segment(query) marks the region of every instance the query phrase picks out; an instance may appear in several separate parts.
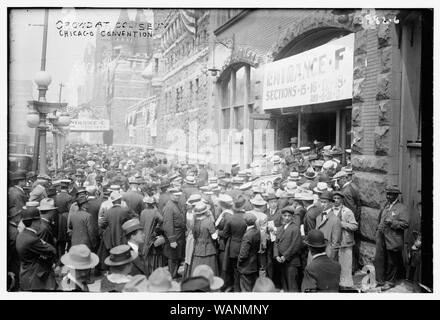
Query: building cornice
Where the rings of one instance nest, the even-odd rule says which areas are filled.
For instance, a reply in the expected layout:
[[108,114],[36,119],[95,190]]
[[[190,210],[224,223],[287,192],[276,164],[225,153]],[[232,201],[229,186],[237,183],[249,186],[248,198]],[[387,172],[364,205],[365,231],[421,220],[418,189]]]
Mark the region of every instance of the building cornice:
[[254,10],[248,9],[244,9],[243,11],[239,13],[235,16],[219,27],[215,30],[214,31],[214,35],[217,36],[221,33],[240,20],[253,11]]

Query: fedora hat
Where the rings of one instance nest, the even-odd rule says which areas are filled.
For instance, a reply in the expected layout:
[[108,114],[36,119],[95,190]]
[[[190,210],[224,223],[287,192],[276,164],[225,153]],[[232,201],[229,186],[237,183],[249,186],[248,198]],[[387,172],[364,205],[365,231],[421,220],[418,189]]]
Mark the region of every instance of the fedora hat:
[[330,191],[324,191],[319,195],[319,199],[325,199],[331,201],[333,201],[333,193]]
[[202,276],[192,276],[182,281],[180,287],[180,291],[185,292],[209,292],[211,291],[210,284],[209,280],[206,277]]
[[115,202],[121,199],[122,199],[122,195],[117,191],[113,191],[110,195],[110,198],[112,202]]
[[300,177],[298,172],[290,172],[288,179],[290,181],[297,181],[301,179],[301,177]]
[[307,246],[314,248],[325,248],[327,245],[328,241],[324,238],[324,235],[321,230],[313,229],[311,230],[310,230],[305,239],[304,242]]
[[401,194],[401,192],[398,186],[396,185],[390,185],[392,186],[388,186],[385,188],[385,192],[388,194]]
[[82,244],[78,244],[71,247],[68,253],[64,254],[61,258],[62,263],[69,268],[77,270],[91,269],[95,267],[99,263],[99,259],[97,255],[91,251],[86,245]]
[[161,292],[176,291],[180,291],[180,285],[175,281],[173,281],[171,275],[166,267],[159,267],[153,271],[150,275],[148,279],[148,291],[153,292]]
[[236,210],[241,210],[245,204],[246,202],[246,200],[244,196],[243,195],[239,195],[234,199],[233,204],[233,209]]
[[201,202],[196,203],[195,207],[194,208],[194,214],[197,215],[201,215],[207,213],[209,209],[207,205],[203,202],[199,201]]
[[214,275],[212,268],[207,265],[201,264],[203,265],[198,265],[194,270],[192,274],[193,277],[200,277],[198,276],[204,277],[209,280],[209,285],[211,290],[216,290],[220,289],[223,285],[224,284],[224,280],[223,279],[219,277]]
[[254,198],[250,200],[250,203],[256,206],[263,206],[267,204],[267,202],[263,199],[262,195],[258,193],[259,194],[256,194]]
[[304,174],[304,177],[308,179],[315,179],[317,175],[317,172],[312,168],[310,166]]
[[127,221],[122,224],[122,228],[126,235],[127,235],[137,230],[141,230],[143,229],[138,218],[134,218]]
[[191,185],[195,185],[196,183],[195,177],[193,176],[191,176],[187,175],[184,180],[185,183]]
[[35,207],[29,207],[31,208],[24,209],[22,212],[22,220],[24,221],[33,220],[37,220],[41,218],[40,213],[40,211]]
[[325,182],[318,182],[316,187],[313,188],[313,191],[320,194],[321,193],[325,191],[331,191],[331,189],[329,189],[327,183]]
[[57,209],[58,208],[54,206],[54,200],[50,198],[45,198],[40,201],[40,204],[37,208],[38,210],[43,211],[48,211]]
[[295,214],[295,207],[291,206],[288,206],[284,207],[282,210],[281,208],[281,212],[282,214],[286,212],[293,215]]
[[127,264],[133,261],[137,258],[138,254],[137,252],[133,251],[129,245],[120,245],[115,247],[110,250],[110,255],[105,259],[104,263],[109,266],[118,266],[122,265]]
[[333,193],[333,197],[337,195],[341,197],[341,198],[345,198],[344,194],[342,192],[338,191],[334,191]]

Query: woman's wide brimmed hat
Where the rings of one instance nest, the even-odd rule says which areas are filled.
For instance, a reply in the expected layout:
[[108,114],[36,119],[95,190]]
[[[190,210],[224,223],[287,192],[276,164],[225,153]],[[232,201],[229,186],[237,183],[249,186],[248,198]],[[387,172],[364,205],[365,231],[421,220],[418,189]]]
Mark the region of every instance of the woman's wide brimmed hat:
[[324,235],[321,230],[314,229],[310,230],[305,239],[304,242],[307,246],[314,248],[323,248],[327,246],[328,242],[324,237]]
[[75,245],[70,248],[68,253],[64,254],[61,258],[62,263],[69,268],[77,270],[81,270],[94,268],[99,262],[99,258],[95,253],[91,252],[87,246],[83,244],[78,244],[80,245]]
[[105,259],[104,263],[109,266],[118,266],[122,265],[127,264],[135,260],[138,255],[138,253],[130,249],[132,248],[128,245],[120,245],[115,247],[110,250],[110,256]]

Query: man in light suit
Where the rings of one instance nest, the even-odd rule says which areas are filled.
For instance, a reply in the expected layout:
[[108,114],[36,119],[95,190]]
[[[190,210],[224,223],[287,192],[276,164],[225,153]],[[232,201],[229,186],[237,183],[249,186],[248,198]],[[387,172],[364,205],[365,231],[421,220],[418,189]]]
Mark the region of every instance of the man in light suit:
[[[338,261],[339,248],[341,243],[342,231],[340,219],[333,213],[332,207],[333,197],[332,193],[328,191],[324,191],[319,197],[323,210],[321,214],[317,217],[316,222],[316,229],[320,230],[324,234],[324,238],[328,241],[326,252],[331,259]],[[310,262],[311,258],[309,254],[308,262]]]
[[282,209],[282,216],[283,226],[278,229],[274,249],[274,256],[276,260],[280,265],[281,273],[281,278],[282,288],[284,292],[299,292],[298,280],[299,268],[301,265],[300,257],[302,242],[300,228],[300,218],[294,207],[289,206]]
[[243,237],[240,248],[237,267],[240,274],[240,287],[242,292],[251,292],[258,276],[259,267],[258,258],[258,252],[260,248],[260,233],[256,225],[257,217],[249,211],[243,216],[247,226],[246,232]]

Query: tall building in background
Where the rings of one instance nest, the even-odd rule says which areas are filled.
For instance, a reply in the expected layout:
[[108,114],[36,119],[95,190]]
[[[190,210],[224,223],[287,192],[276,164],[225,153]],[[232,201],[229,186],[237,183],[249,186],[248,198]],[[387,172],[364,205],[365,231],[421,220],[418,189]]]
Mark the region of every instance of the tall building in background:
[[16,80],[10,79],[9,82],[8,119],[8,142],[10,147],[9,150],[10,153],[25,153],[25,146],[33,146],[34,143],[35,129],[29,128],[26,122],[26,116],[28,112],[27,101],[32,99],[33,95],[33,82],[30,80]]

